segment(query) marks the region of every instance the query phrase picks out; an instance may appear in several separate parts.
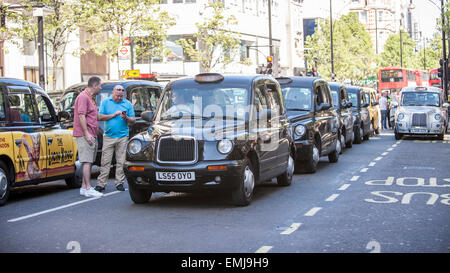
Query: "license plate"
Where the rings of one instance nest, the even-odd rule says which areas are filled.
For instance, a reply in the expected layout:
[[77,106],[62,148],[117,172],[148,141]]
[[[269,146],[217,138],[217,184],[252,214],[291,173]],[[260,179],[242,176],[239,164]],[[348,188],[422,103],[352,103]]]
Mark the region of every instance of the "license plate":
[[425,133],[428,131],[425,129],[411,129],[411,132],[414,133]]
[[195,179],[195,172],[156,172],[156,180],[161,181],[194,181]]

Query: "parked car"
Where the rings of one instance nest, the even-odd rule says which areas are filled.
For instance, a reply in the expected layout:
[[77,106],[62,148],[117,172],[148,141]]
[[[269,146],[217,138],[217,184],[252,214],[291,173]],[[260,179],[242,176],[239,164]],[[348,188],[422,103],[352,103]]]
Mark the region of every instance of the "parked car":
[[339,119],[339,127],[341,147],[351,148],[354,140],[354,123],[351,109],[352,104],[349,99],[348,93],[344,84],[340,83],[330,82],[329,85],[331,89],[333,100],[333,108],[336,109]]
[[[144,131],[149,127],[150,123],[140,118],[140,114],[145,111],[154,111],[160,96],[163,87],[158,83],[152,81],[134,80],[133,81],[125,80],[123,81],[106,81],[102,82],[102,89],[95,99],[97,107],[99,107],[102,101],[111,95],[114,87],[119,84],[124,87],[126,94],[124,97],[132,103],[136,117],[136,123],[130,126],[130,137],[140,132]],[[83,91],[87,87],[87,83],[80,83],[69,87],[68,87],[63,94],[59,106],[59,111],[69,113],[69,115],[63,115],[62,124],[63,128],[73,128],[73,107],[75,100],[79,93]],[[101,154],[103,142],[104,126],[104,122],[100,122],[97,138],[98,140],[98,150],[95,163],[94,164],[99,165],[101,160]]]
[[51,181],[65,179],[67,186],[76,188],[81,186],[81,179],[80,172],[76,171],[76,162],[77,146],[70,130],[64,130],[59,127],[59,118],[50,99],[41,87],[33,83],[22,80],[7,78],[0,78],[0,205],[4,205],[8,199],[11,188]]
[[400,103],[396,112],[394,133],[397,140],[402,138],[403,135],[437,135],[440,140],[442,140],[447,130],[448,120],[448,104],[445,99],[445,94],[439,88],[431,87],[404,87],[400,94]]
[[378,100],[377,99],[377,94],[375,90],[371,88],[364,88],[366,99],[369,103],[369,106],[368,106],[370,114],[371,126],[370,130],[372,134],[373,133],[380,134],[381,130],[381,113]]
[[354,124],[354,144],[360,144],[364,140],[368,140],[370,136],[371,132],[371,125],[370,112],[369,107],[370,101],[367,100],[366,92],[363,87],[355,86],[348,86],[347,89],[350,101],[352,104],[351,108],[353,116]]
[[281,77],[277,79],[281,86],[283,94],[286,110],[287,108],[288,119],[292,126],[295,145],[295,160],[296,170],[312,173],[316,171],[320,156],[328,156],[329,162],[337,162],[342,148],[339,139],[339,122],[338,115],[334,109],[330,87],[324,79],[313,77]]
[[233,204],[241,206],[248,205],[252,199],[255,185],[272,178],[276,177],[279,185],[286,186],[291,185],[294,169],[292,138],[279,84],[269,75],[223,75],[215,73],[205,73],[173,81],[166,86],[156,110],[142,113],[142,118],[153,122],[148,131],[137,134],[128,143],[125,169],[131,199],[136,203],[147,203],[153,192],[180,192],[197,191],[205,189],[220,189],[231,192]]

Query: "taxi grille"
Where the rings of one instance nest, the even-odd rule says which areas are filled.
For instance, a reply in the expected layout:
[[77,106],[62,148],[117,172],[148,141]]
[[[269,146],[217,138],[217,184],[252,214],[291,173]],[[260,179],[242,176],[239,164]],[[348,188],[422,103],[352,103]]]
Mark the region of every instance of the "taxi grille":
[[421,114],[413,114],[412,117],[412,126],[417,126],[426,127],[427,125],[427,114],[423,113],[419,113]]
[[192,162],[196,161],[196,142],[194,138],[188,138],[184,137],[180,138],[167,137],[163,137],[159,140],[158,151],[158,161],[163,162]]

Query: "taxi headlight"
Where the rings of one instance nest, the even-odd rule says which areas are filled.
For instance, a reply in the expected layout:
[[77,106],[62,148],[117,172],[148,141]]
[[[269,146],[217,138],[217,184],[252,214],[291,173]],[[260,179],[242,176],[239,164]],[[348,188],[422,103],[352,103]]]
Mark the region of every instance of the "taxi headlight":
[[302,137],[306,132],[306,129],[304,125],[297,125],[294,130],[296,136],[297,135],[298,137]]
[[400,120],[404,119],[405,115],[403,113],[399,113],[397,117],[398,119],[399,120]]
[[441,119],[441,114],[437,113],[439,114],[435,114],[434,118],[438,121],[442,120]]
[[137,139],[132,139],[128,144],[128,148],[127,148],[129,153],[133,155],[134,155],[140,152],[142,148],[142,143],[141,141]]
[[227,153],[231,152],[231,151],[233,147],[233,142],[231,140],[227,139],[223,139],[218,142],[217,147],[218,151],[223,154],[227,154]]

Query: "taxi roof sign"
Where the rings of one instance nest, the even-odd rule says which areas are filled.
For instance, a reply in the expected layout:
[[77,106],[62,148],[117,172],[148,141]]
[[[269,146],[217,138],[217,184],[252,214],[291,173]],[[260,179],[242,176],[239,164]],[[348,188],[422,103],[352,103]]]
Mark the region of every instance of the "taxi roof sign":
[[195,75],[194,80],[199,83],[210,83],[219,82],[224,80],[224,76],[218,73],[203,73]]
[[287,77],[279,77],[275,79],[281,84],[288,84],[294,81],[291,78]]
[[427,91],[428,90],[427,87],[421,86],[417,86],[415,89],[415,90],[420,91]]

